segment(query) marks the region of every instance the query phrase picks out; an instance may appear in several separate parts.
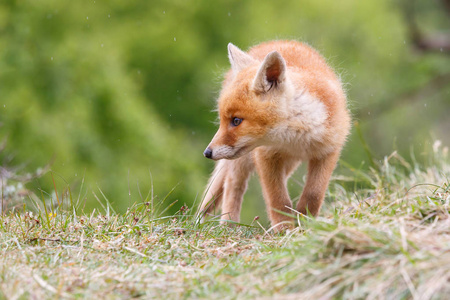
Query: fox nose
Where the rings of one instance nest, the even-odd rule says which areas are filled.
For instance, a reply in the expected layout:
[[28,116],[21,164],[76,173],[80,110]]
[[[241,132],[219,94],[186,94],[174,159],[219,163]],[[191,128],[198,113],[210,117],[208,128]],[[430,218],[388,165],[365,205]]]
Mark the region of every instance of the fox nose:
[[212,150],[208,147],[203,153],[203,155],[207,158],[211,159],[212,157]]

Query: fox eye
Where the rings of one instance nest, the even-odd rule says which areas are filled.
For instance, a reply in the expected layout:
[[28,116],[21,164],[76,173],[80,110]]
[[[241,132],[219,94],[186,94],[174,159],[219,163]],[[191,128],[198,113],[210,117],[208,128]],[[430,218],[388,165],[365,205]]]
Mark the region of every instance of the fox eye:
[[240,125],[243,120],[243,119],[235,117],[233,119],[232,117],[232,122],[231,122],[233,126],[237,126]]

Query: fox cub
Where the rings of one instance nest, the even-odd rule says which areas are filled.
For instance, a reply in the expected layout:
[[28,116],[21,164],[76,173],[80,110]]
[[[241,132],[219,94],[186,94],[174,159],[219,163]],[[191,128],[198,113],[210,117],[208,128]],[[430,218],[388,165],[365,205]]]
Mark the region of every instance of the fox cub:
[[346,106],[346,96],[339,78],[316,51],[307,45],[294,41],[273,41],[260,44],[245,52],[230,43],[228,47],[228,54],[232,69],[226,74],[218,101],[220,127],[204,152],[204,156],[217,162],[206,189],[200,212],[204,216],[221,206],[223,223],[229,220],[239,222],[242,201],[250,175],[255,169],[259,176],[270,220],[275,231],[279,231],[292,227],[294,220],[285,214],[292,214],[292,204],[287,187],[287,180],[303,160],[308,162],[308,167],[306,184],[296,207],[298,212],[315,216],[319,213],[331,175],[337,163],[340,153],[350,129],[350,116]]

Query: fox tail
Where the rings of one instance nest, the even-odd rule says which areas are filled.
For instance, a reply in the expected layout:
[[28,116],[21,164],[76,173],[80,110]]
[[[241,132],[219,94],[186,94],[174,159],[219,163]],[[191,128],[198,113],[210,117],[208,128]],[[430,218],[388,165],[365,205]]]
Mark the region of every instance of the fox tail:
[[199,208],[198,212],[198,216],[201,221],[203,221],[206,215],[214,211],[219,210],[223,197],[225,180],[226,178],[228,165],[225,160],[221,160],[216,163],[215,168],[210,178],[207,186],[205,190],[202,198],[202,202]]

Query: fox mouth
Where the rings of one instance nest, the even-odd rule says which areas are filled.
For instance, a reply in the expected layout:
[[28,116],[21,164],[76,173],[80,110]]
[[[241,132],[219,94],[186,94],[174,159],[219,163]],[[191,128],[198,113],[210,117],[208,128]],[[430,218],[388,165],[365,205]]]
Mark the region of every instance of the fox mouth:
[[250,145],[245,145],[247,146],[242,146],[238,148],[234,146],[222,146],[215,149],[211,149],[208,147],[205,151],[204,153],[205,157],[209,158],[214,160],[227,159],[231,160],[236,159],[244,155],[250,151],[249,149],[251,149]]
[[250,151],[246,151],[251,148],[250,147],[249,145],[245,145],[247,146],[243,146],[238,149],[231,158],[228,159],[235,159],[240,157],[245,154],[249,152]]

